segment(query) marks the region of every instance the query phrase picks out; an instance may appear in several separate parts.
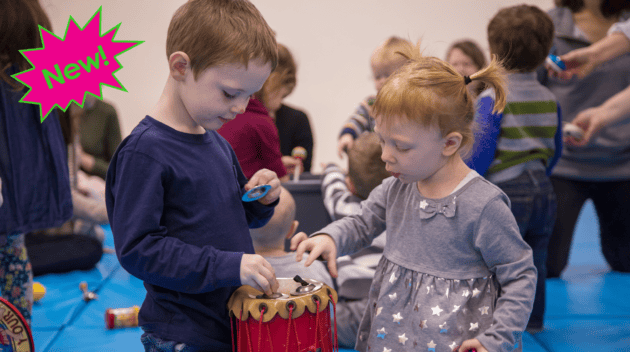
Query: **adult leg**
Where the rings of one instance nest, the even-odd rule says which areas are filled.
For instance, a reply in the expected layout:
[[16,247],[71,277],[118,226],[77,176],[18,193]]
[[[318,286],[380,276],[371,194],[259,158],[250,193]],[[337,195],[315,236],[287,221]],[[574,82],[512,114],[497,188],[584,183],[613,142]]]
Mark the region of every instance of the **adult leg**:
[[30,326],[31,324],[31,314],[33,302],[33,293],[32,289],[33,281],[33,276],[24,241],[24,233],[13,233],[6,235],[0,235],[0,248],[1,264],[0,268],[3,272],[0,276],[0,288],[3,298],[15,306]]
[[617,181],[613,182],[593,182],[590,188],[591,192],[590,195],[593,200],[600,224],[600,235],[602,252],[607,262],[614,271],[625,272],[630,272],[630,181]]
[[574,229],[581,209],[584,203],[588,198],[588,184],[580,181],[575,181],[563,178],[553,177],[551,179],[557,200],[557,215],[552,235],[549,241],[546,267],[548,278],[555,278],[560,277],[568,262],[569,255]]

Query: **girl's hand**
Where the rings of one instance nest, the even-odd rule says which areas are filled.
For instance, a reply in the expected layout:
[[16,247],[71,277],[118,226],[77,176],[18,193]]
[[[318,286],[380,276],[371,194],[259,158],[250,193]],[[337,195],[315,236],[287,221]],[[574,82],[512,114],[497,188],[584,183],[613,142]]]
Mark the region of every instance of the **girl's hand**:
[[343,154],[346,153],[347,155],[348,150],[352,148],[354,142],[354,138],[351,134],[345,133],[347,134],[342,135],[338,142],[338,155],[341,160],[343,158]]
[[279,284],[276,278],[274,269],[262,256],[254,254],[243,254],[240,267],[240,279],[242,285],[248,285],[268,295],[272,294],[278,290]]
[[474,349],[478,352],[488,352],[488,350],[476,339],[471,339],[464,341],[460,347],[455,351],[460,352],[467,352],[472,349]]
[[271,204],[279,198],[281,190],[280,189],[281,183],[278,178],[276,173],[270,170],[266,169],[261,169],[255,173],[244,187],[246,192],[253,188],[257,186],[267,184],[271,186],[267,194],[262,198],[257,201],[265,205]]
[[300,232],[291,239],[291,250],[296,250],[296,261],[299,262],[302,260],[302,255],[308,250],[310,253],[305,263],[306,268],[309,266],[321,255],[326,262],[330,273],[333,278],[338,278],[336,264],[337,253],[336,246],[333,239],[326,234],[323,234],[309,238],[307,236],[304,232]]

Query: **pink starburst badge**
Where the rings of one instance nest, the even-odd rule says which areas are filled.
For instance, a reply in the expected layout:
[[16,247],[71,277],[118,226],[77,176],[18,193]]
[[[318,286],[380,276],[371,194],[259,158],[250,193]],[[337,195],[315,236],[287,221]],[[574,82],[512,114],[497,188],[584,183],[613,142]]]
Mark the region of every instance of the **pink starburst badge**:
[[113,41],[120,24],[114,27],[104,34],[100,35],[101,19],[101,8],[99,8],[85,26],[81,29],[71,16],[63,40],[41,26],[39,26],[42,40],[42,48],[21,50],[22,55],[27,59],[33,68],[13,75],[13,78],[30,88],[19,102],[25,103],[36,104],[40,106],[42,123],[46,117],[56,106],[65,111],[73,101],[83,107],[85,94],[89,93],[102,99],[102,85],[106,85],[123,91],[127,91],[114,75],[122,67],[115,57],[142,43],[142,41]]

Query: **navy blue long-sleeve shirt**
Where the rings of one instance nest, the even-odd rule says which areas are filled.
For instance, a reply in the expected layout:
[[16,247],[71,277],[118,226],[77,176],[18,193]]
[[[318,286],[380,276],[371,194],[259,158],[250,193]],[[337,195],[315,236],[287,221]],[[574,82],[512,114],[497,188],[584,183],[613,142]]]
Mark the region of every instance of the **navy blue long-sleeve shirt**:
[[231,294],[240,284],[240,264],[243,253],[254,254],[254,249],[248,229],[263,226],[273,214],[274,204],[266,206],[258,202],[245,203],[240,200],[246,180],[242,172],[235,154],[227,141],[214,130],[200,135],[179,132],[147,116],[120,145],[111,161],[107,176],[106,202],[117,254],[122,266],[131,274],[144,281],[147,293],[139,314],[139,325],[162,338],[215,350],[231,349],[229,318],[226,304]]
[[[53,110],[42,123],[40,119],[40,107],[34,104],[23,103],[19,102],[26,92],[26,88],[18,91],[0,78],[0,179],[2,179],[2,197],[4,201],[0,209],[0,234],[25,233],[36,230],[59,226],[72,217],[72,205],[66,149],[57,113]],[[8,76],[20,71],[15,64],[4,71]]]

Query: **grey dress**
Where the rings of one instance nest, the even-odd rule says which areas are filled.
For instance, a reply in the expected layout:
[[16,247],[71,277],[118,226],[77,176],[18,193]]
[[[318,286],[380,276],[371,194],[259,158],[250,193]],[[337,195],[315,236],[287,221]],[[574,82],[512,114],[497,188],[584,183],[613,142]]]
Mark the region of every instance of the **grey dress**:
[[315,234],[326,233],[334,239],[340,256],[356,251],[370,243],[375,236],[387,229],[388,238],[383,257],[378,265],[369,296],[368,307],[359,329],[356,348],[360,351],[451,351],[467,339],[476,338],[490,351],[522,351],[522,334],[527,324],[533,303],[536,283],[536,273],[530,247],[522,240],[515,220],[509,208],[509,199],[501,190],[472,171],[452,193],[443,199],[430,199],[422,196],[415,184],[405,184],[394,178],[388,178],[370,194],[358,213],[334,222]]

